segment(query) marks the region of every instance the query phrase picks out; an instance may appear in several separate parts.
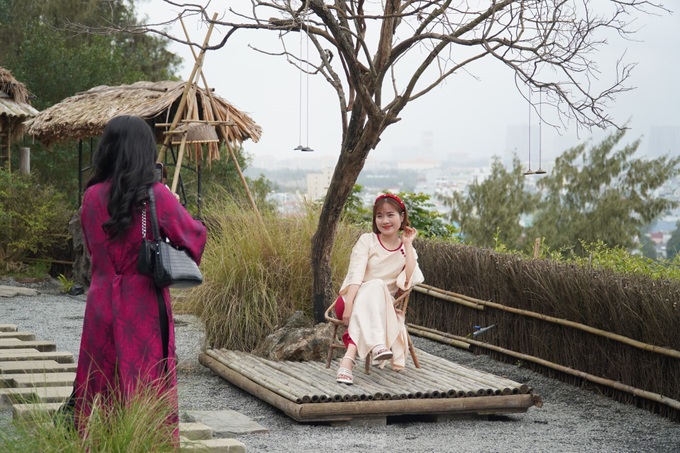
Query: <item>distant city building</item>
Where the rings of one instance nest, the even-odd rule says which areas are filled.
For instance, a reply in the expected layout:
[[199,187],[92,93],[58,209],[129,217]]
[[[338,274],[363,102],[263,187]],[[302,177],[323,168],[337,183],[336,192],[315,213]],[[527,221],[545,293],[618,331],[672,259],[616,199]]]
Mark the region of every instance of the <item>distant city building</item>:
[[311,173],[307,174],[307,191],[306,196],[309,201],[314,201],[323,198],[326,194],[332,178],[333,170],[334,169],[326,167],[321,173]]
[[438,168],[442,165],[440,160],[424,158],[419,158],[417,159],[405,160],[401,160],[397,162],[397,170],[412,170],[417,171]]

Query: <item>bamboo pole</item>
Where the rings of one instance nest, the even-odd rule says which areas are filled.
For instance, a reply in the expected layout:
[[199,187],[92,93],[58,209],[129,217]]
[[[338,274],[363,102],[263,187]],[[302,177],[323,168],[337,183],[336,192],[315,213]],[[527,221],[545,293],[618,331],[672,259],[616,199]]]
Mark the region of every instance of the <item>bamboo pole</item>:
[[500,353],[531,362],[592,382],[609,387],[666,405],[676,410],[680,410],[680,401],[672,399],[660,394],[636,388],[625,384],[583,372],[535,357],[513,351],[496,346],[470,339],[461,339],[462,341],[466,341],[473,345],[495,351]]
[[[244,187],[247,197],[258,217],[262,220],[258,209],[253,198],[247,183],[234,152],[229,142],[226,127],[223,123],[218,125],[223,137],[227,148],[234,163],[238,175]],[[209,87],[207,80],[203,72],[199,66],[199,72],[209,99],[210,100],[211,110],[214,103],[214,98],[212,92]],[[188,42],[189,40],[189,36],[181,16],[180,14],[180,22]],[[190,46],[191,51],[197,65],[198,63],[198,58],[192,46]],[[216,17],[216,13],[213,18],[213,21]]]
[[[445,295],[456,295],[450,299],[444,299],[456,302],[454,299],[461,299],[468,302],[476,303],[483,306],[517,314],[585,331],[589,333],[616,341],[644,350],[680,359],[680,351],[650,344],[642,342],[617,334],[588,326],[580,323],[553,317],[530,311],[507,306],[492,302],[472,298],[455,293],[439,289],[424,284],[420,284],[413,288],[417,291],[437,297],[436,293],[441,293]],[[430,294],[424,291],[430,289]],[[420,291],[420,286],[424,289]]]
[[474,309],[482,311],[484,310],[484,305],[482,304],[466,300],[456,295],[447,294],[442,290],[437,289],[437,288],[422,284],[420,284],[413,287],[413,290],[439,299],[457,303],[468,307]]
[[520,388],[522,384],[514,381],[477,370],[472,368],[442,360],[437,357],[430,354],[424,353],[428,366],[439,369],[444,373],[458,375],[462,375],[491,386],[495,386],[499,388],[504,387],[513,388],[515,387]]
[[[205,53],[208,46],[210,37],[214,27],[214,23],[211,21],[205,38],[201,50],[186,84],[175,115],[173,119],[170,131],[174,131],[185,112],[185,108],[187,104],[188,95],[194,85],[194,79],[196,78],[197,72],[202,65]],[[165,139],[158,156],[158,162],[163,162],[168,145],[171,139],[170,135],[166,135]],[[218,18],[218,13],[214,13],[212,20],[214,21]]]
[[[370,399],[381,400],[386,398],[383,392],[383,388],[377,385],[368,378],[368,375],[363,375],[355,386],[362,389],[369,393]],[[334,380],[334,372],[325,367],[324,363],[317,362],[313,362],[312,368],[317,370],[322,373],[326,374],[330,372]],[[341,359],[341,358],[335,360],[336,369]]]
[[248,375],[249,379],[261,386],[291,401],[292,402],[301,403],[302,399],[300,395],[297,395],[282,387],[270,382],[270,380],[258,374],[245,372],[244,367],[231,361],[220,355],[212,353],[214,351],[208,350],[206,353],[214,359],[221,363],[223,365],[242,375]]
[[[471,368],[456,364],[456,366],[465,369],[466,375],[474,376],[483,379],[493,376],[494,379],[512,388],[516,388],[518,392],[525,393],[529,391],[529,387],[524,384],[518,383],[514,381],[488,374]],[[435,341],[439,341],[439,337],[443,337],[444,343],[448,344],[449,337],[456,337],[456,335],[441,332],[420,326],[414,326],[414,331],[417,332],[421,331],[428,334],[427,337]],[[441,362],[436,361],[437,357],[423,352],[424,356],[427,357],[428,365],[434,361],[440,366],[442,366]],[[481,345],[487,345],[487,343],[480,342],[462,337],[457,337],[462,339],[458,341],[468,341],[472,343],[478,343]],[[447,366],[446,371],[452,373],[458,373],[451,366]],[[448,365],[449,362],[444,362]]]

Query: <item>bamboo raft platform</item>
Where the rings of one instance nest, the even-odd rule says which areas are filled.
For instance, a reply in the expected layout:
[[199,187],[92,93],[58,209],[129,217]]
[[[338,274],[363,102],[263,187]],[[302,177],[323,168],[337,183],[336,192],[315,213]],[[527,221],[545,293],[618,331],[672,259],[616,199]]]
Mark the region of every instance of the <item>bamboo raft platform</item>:
[[421,350],[416,351],[422,368],[416,369],[410,363],[403,372],[397,373],[387,367],[383,369],[373,366],[369,375],[364,374],[362,365],[355,368],[355,384],[350,386],[337,383],[334,378],[339,358],[328,370],[323,362],[279,362],[265,359],[243,352],[222,349],[206,351],[199,356],[200,363],[233,384],[281,410],[298,422],[333,422],[404,415],[490,415],[526,412],[530,406],[542,406],[540,398],[526,385],[450,362]]

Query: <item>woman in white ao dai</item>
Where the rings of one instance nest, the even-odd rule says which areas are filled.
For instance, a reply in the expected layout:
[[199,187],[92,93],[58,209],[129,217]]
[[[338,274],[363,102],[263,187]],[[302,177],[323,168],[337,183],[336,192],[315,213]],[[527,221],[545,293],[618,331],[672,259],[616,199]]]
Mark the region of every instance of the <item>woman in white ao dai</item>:
[[373,232],[363,234],[353,248],[347,275],[341,287],[336,306],[336,314],[348,327],[343,337],[347,351],[340,364],[336,378],[339,383],[353,384],[352,368],[355,363],[355,356],[365,357],[370,353],[373,360],[391,360],[393,370],[404,369],[408,340],[403,314],[394,309],[394,301],[398,291],[408,289],[424,280],[417,262],[417,254],[412,244],[418,232],[409,226],[408,216],[403,202],[395,195],[385,194],[377,197],[373,210]]

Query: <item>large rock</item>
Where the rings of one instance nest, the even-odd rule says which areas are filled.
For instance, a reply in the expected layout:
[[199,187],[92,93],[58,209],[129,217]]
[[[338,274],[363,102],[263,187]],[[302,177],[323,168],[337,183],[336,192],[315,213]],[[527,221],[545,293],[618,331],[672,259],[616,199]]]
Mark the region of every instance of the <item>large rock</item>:
[[329,323],[319,323],[314,327],[301,311],[297,311],[289,318],[283,326],[270,335],[254,350],[253,354],[272,360],[283,361],[325,361],[331,338],[333,326]]

